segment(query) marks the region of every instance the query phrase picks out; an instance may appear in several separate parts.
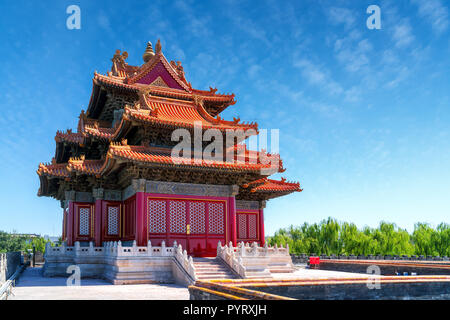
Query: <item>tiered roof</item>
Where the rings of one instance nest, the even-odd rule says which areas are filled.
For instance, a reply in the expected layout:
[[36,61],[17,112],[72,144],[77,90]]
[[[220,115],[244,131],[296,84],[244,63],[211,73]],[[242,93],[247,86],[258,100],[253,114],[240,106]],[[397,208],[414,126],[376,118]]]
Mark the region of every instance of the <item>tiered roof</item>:
[[[186,79],[181,62],[168,62],[162,53],[159,39],[154,53],[150,43],[143,57],[145,63],[140,66],[130,66],[125,61],[129,55],[125,52],[117,51],[112,60],[113,64],[111,71],[105,75],[94,73],[94,85],[88,109],[81,112],[76,133],[71,130],[57,132],[55,138],[57,145],[56,154],[51,163],[40,164],[37,172],[41,181],[40,195],[56,196],[55,192],[59,187],[58,195],[64,194],[62,188],[74,187],[78,183],[100,184],[106,179],[111,183],[117,180],[120,172],[129,167],[131,174],[151,174],[153,178],[158,179],[165,175],[166,180],[176,177],[171,172],[179,171],[187,172],[192,171],[203,172],[216,184],[241,183],[242,197],[259,195],[260,200],[301,190],[299,184],[267,179],[270,174],[285,171],[279,155],[247,150],[244,145],[239,144],[245,137],[237,141],[238,144],[211,159],[199,159],[191,157],[172,158],[171,147],[150,145],[148,139],[139,136],[142,132],[154,132],[149,136],[167,135],[167,131],[157,131],[168,129],[185,128],[189,130],[200,124],[204,130],[217,129],[224,134],[228,130],[244,130],[247,137],[258,133],[257,123],[242,123],[238,117],[231,121],[223,120],[218,114],[227,107],[235,103],[234,94],[218,94],[216,89],[202,90],[194,89]],[[277,166],[265,161],[268,157],[276,160]],[[236,161],[227,161],[230,151]],[[200,176],[195,181],[199,184],[205,176]],[[219,175],[212,179],[210,172],[215,172]],[[128,144],[129,138],[136,143],[141,145]],[[225,180],[226,175],[233,177]]]
[[159,40],[156,46],[156,52],[153,52],[150,42],[147,47],[145,62],[142,66],[130,66],[125,61],[129,55],[125,52],[121,54],[118,49],[112,60],[113,64],[112,70],[106,75],[102,75],[96,72],[93,80],[94,84],[94,88],[88,110],[88,114],[95,114],[97,105],[99,92],[98,88],[104,86],[127,92],[136,93],[145,88],[151,94],[183,100],[193,101],[196,97],[200,97],[205,103],[205,107],[210,112],[212,116],[216,116],[230,105],[235,105],[234,94],[221,94],[217,93],[217,89],[210,87],[209,91],[203,90],[193,89],[190,83],[186,80],[181,62],[168,62],[161,50],[161,46]]

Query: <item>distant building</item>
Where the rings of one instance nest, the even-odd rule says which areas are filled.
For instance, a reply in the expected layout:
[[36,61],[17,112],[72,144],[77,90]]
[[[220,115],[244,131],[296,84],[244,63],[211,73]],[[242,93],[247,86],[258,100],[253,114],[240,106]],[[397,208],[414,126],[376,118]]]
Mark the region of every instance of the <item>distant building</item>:
[[53,243],[58,243],[60,238],[61,237],[55,236],[44,235],[43,238],[48,241],[51,241]]
[[28,239],[37,238],[41,236],[38,234],[34,234],[18,233],[12,233],[9,235],[16,237],[21,237],[30,238]]

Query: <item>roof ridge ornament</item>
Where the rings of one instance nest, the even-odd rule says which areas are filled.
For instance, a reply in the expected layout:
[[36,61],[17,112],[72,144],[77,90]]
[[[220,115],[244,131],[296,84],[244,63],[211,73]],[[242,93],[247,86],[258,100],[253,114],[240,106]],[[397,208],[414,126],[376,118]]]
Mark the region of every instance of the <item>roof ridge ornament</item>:
[[211,93],[216,94],[216,93],[218,90],[215,86],[213,89],[210,85],[209,89]]
[[152,47],[152,43],[149,41],[147,44],[146,50],[145,51],[143,55],[143,59],[146,64],[155,54]]
[[162,53],[161,52],[162,48],[161,44],[160,39],[158,39],[156,44],[155,46],[156,54]]
[[125,60],[128,58],[128,53],[125,51],[124,50],[121,54],[121,50],[117,49],[112,59],[111,59],[114,63],[115,61],[124,64],[126,64]]

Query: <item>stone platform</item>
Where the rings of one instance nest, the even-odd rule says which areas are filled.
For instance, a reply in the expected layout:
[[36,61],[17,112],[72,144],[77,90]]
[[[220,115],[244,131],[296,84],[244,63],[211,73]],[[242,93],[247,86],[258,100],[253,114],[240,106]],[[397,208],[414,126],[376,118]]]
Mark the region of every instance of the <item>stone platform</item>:
[[166,247],[163,241],[161,246],[157,247],[152,246],[150,240],[147,246],[137,246],[135,241],[131,247],[124,246],[119,242],[107,243],[102,247],[94,247],[91,241],[88,247],[82,247],[77,241],[74,247],[67,247],[63,244],[60,248],[47,245],[46,249],[43,275],[49,277],[67,277],[68,273],[73,273],[78,269],[80,278],[87,278],[104,279],[113,284],[138,284],[161,283],[175,283],[187,286],[195,282],[196,278],[192,258],[187,255],[186,250],[182,250],[181,245],[170,247]]
[[122,286],[113,285],[107,281],[99,279],[81,279],[81,286],[66,286],[67,277],[53,277],[51,278],[42,276],[42,268],[27,268],[20,277],[12,291],[13,295],[8,298],[10,300],[189,300],[189,295],[188,290],[185,286],[173,284],[141,284]]

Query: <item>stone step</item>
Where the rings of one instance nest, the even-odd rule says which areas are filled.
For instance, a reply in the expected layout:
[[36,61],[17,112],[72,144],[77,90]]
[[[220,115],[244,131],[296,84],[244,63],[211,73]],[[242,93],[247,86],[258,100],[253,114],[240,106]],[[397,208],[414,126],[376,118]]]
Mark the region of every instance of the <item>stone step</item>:
[[195,269],[195,274],[232,274],[231,272],[227,271],[200,271],[200,272],[196,270]]
[[201,273],[225,273],[223,272],[227,273],[231,273],[233,272],[228,269],[195,269],[196,272]]
[[237,277],[233,276],[216,275],[212,275],[208,276],[197,276],[197,279],[201,280],[205,280],[220,279],[234,279]]
[[225,272],[232,273],[227,269],[203,269],[195,268],[195,271],[199,273],[204,272],[210,272],[208,273],[215,272]]
[[246,278],[272,278],[271,274],[268,272],[246,272]]
[[224,264],[221,260],[214,258],[193,258],[194,266],[197,278],[202,280],[217,279],[235,279],[237,278],[234,273],[230,270],[228,266]]
[[203,268],[227,268],[226,266],[217,264],[207,265],[199,265],[194,263],[195,268],[196,267]]
[[216,258],[195,258],[194,256],[193,261],[196,262],[215,262],[219,260]]

